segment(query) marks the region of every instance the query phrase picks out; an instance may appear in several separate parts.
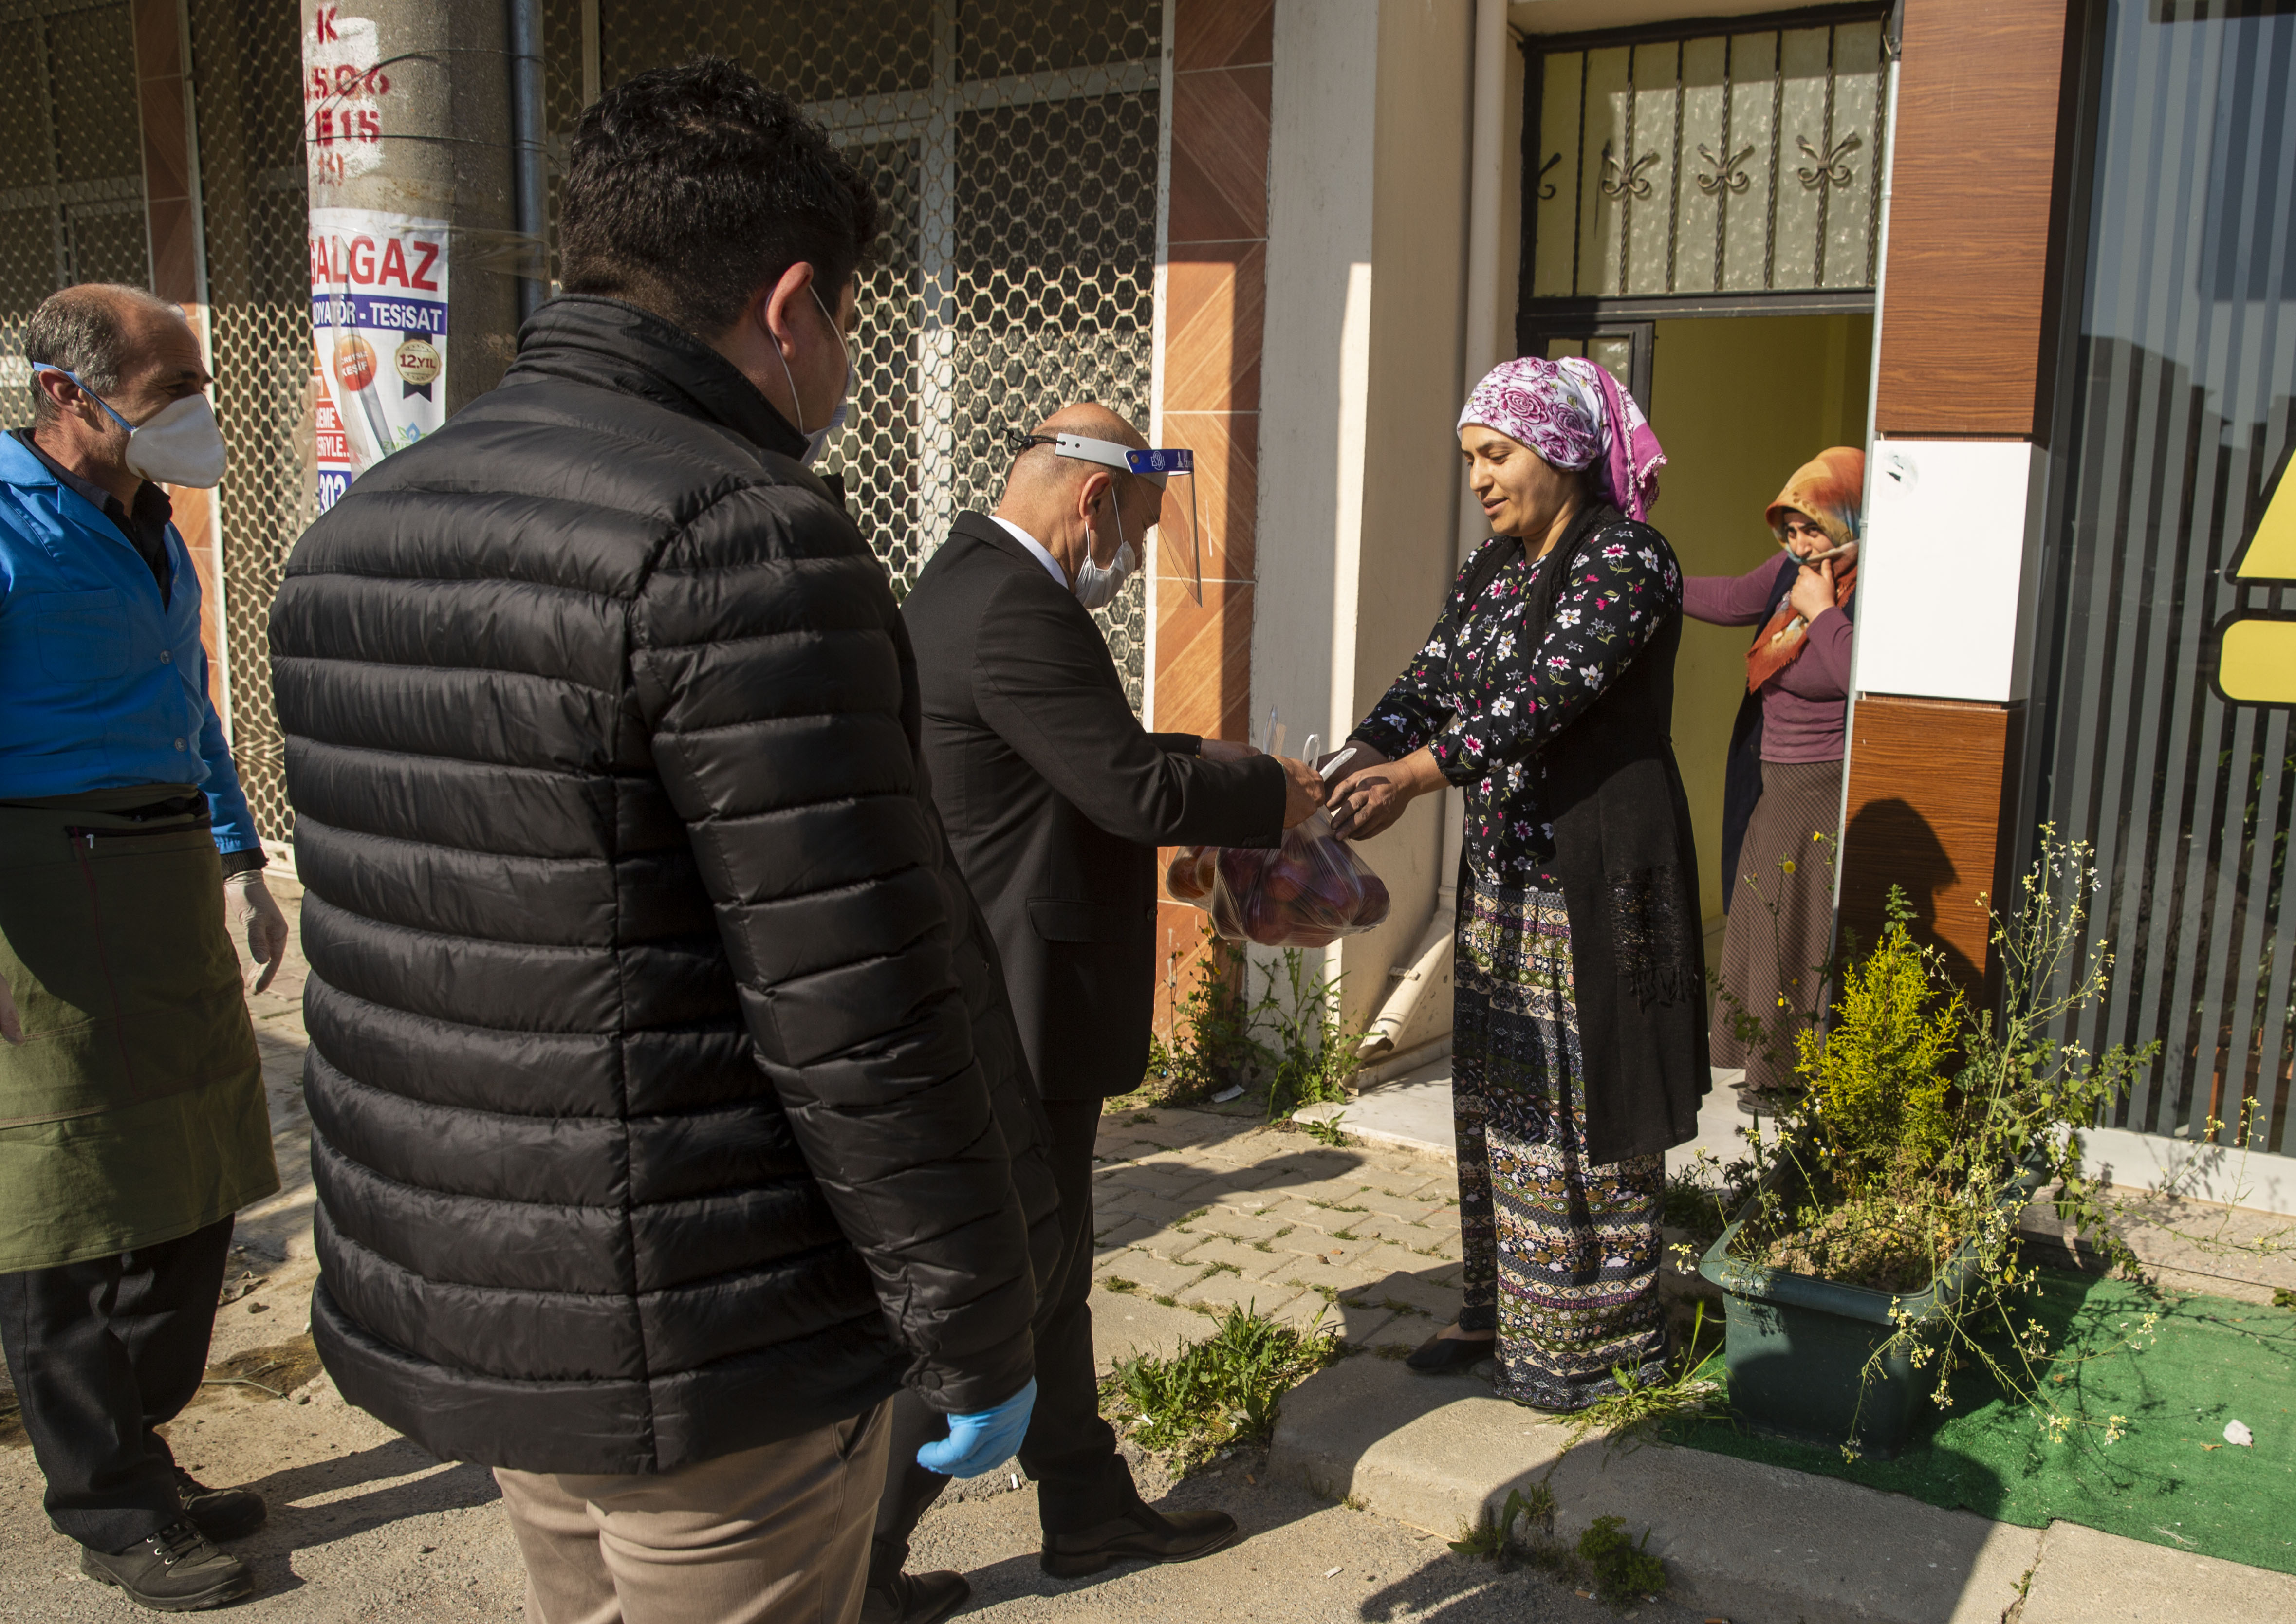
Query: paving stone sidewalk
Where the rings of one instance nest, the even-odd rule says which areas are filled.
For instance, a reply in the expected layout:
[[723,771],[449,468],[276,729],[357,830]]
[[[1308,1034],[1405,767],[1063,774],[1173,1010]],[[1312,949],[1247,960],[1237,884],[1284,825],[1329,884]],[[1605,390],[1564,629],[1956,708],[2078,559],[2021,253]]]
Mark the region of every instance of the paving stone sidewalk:
[[1256,1115],[1153,1108],[1109,1116],[1103,1122],[1095,1171],[1096,1282],[1103,1291],[1211,1313],[1241,1303],[1295,1325],[1323,1319],[1357,1346],[1408,1349],[1455,1316],[1460,1302],[1461,1255],[1455,1172],[1447,1163],[1394,1148],[1356,1144],[1329,1147],[1297,1128],[1265,1124]]

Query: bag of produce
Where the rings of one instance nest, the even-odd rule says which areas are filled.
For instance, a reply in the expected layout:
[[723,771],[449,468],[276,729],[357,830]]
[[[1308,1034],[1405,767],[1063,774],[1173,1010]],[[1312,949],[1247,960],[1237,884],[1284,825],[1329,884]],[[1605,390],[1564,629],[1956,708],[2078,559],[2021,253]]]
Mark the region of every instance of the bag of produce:
[[1179,848],[1166,870],[1166,887],[1172,898],[1207,909],[1219,935],[1273,947],[1315,947],[1383,923],[1391,906],[1387,888],[1353,848],[1335,835],[1327,815],[1320,809],[1284,833],[1280,847],[1268,849],[1194,846]]

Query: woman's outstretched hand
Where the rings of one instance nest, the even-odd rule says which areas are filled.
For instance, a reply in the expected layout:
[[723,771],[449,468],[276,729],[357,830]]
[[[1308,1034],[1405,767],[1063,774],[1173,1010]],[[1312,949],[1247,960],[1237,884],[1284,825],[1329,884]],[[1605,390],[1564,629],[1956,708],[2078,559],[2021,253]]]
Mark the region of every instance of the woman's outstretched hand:
[[1332,789],[1329,808],[1335,833],[1354,841],[1367,840],[1390,827],[1414,797],[1443,788],[1446,783],[1431,753],[1425,748],[1393,763],[1365,746],[1357,744],[1357,755],[1346,764],[1346,775]]

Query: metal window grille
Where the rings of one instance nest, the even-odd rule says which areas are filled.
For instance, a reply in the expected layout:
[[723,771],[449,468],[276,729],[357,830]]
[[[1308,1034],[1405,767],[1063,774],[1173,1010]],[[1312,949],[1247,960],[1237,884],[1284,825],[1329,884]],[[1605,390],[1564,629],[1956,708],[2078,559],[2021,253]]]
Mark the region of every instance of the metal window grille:
[[1885,127],[1886,74],[1882,8],[1872,6],[1825,19],[1770,24],[1754,18],[1727,32],[1670,37],[1654,28],[1611,40],[1527,41],[1527,125],[1537,157],[1526,179],[1525,299],[1756,295],[1872,288],[1877,264],[1879,193],[1874,177]]
[[[843,477],[856,517],[904,591],[962,507],[993,507],[1012,458],[1003,437],[1071,399],[1096,399],[1146,428],[1150,404],[1163,19],[1162,0],[1078,7],[1042,0],[815,0],[767,6],[726,0],[599,0],[597,59],[603,85],[706,51],[727,55],[802,101],[872,178],[889,220],[862,290],[854,414],[819,465]],[[1145,641],[1144,580],[1136,577],[1099,619],[1136,709],[1141,705]]]
[[150,270],[130,9],[125,0],[94,4],[4,4],[0,14],[18,53],[15,66],[0,79],[0,399],[8,427],[31,422],[30,373],[20,347],[21,325],[39,302],[61,287],[92,280],[149,285]]
[[[2064,834],[2095,841],[2103,884],[2088,902],[2093,941],[2116,954],[2107,998],[2063,1037],[2092,1050],[2161,1040],[2162,1054],[2113,1119],[2115,1126],[2234,1144],[2296,1154],[2289,1107],[2296,1062],[2296,915],[2286,890],[2289,838],[2296,824],[2296,727],[2290,709],[2227,702],[2217,687],[2215,628],[2235,613],[2269,617],[2296,612],[2296,583],[2226,578],[2296,440],[2296,121],[2285,89],[2296,78],[2296,13],[2218,0],[2112,0],[2106,12],[2085,268],[2069,462],[2034,700],[2038,810]],[[2276,502],[2296,500],[2296,475],[2281,472]]]
[[201,174],[215,402],[230,456],[218,494],[222,525],[225,627],[232,666],[231,718],[234,757],[260,831],[268,841],[286,841],[293,825],[284,786],[283,744],[272,704],[266,624],[285,557],[313,514],[315,414],[309,317],[306,168],[301,133],[300,11],[296,0],[189,0],[192,68]]

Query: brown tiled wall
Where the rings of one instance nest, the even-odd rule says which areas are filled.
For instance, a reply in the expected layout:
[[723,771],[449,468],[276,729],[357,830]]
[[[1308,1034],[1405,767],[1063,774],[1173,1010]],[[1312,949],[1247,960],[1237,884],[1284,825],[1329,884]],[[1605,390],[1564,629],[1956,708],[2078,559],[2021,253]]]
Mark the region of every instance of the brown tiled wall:
[[[1163,439],[1195,449],[1204,581],[1201,606],[1160,556],[1152,727],[1240,740],[1249,738],[1259,390],[1264,306],[1274,0],[1179,0],[1177,6],[1163,357]],[[1168,902],[1160,908],[1160,936],[1183,956],[1174,977],[1184,992],[1199,956],[1203,913]]]
[[[179,305],[204,336],[206,315],[199,303],[199,233],[192,177],[189,110],[181,17],[176,0],[132,0],[152,292]],[[209,656],[210,688],[220,708],[222,702],[220,648],[222,599],[214,491],[170,488],[175,520],[193,558],[202,592],[203,640]]]

